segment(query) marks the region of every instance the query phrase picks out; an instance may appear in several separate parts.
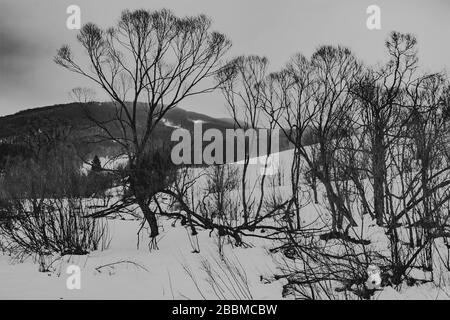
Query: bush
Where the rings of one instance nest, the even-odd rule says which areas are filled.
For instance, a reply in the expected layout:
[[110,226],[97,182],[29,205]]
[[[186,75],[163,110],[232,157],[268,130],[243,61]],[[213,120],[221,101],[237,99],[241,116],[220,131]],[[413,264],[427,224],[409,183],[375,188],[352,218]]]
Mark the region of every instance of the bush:
[[75,163],[66,152],[55,152],[40,160],[32,159],[12,161],[0,178],[0,202],[2,218],[0,224],[0,239],[2,239],[4,249],[18,255],[36,255],[43,256],[56,253],[61,255],[70,254],[86,254],[91,251],[108,247],[108,231],[107,224],[103,221],[83,217],[89,214],[87,202],[80,196],[84,190],[83,177]]
[[95,250],[108,248],[108,232],[107,223],[102,220],[84,218],[85,212],[85,206],[74,199],[48,199],[38,202],[34,200],[17,200],[13,202],[11,215],[8,217],[8,221],[0,225],[0,232],[2,236],[4,249],[14,254],[25,255],[37,254],[41,256],[54,254],[67,255],[83,255]]

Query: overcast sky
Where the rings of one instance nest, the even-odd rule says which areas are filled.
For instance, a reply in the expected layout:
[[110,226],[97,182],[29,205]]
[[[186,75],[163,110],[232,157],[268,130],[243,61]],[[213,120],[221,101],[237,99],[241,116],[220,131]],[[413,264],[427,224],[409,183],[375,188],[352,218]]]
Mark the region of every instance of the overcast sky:
[[[385,60],[384,41],[391,30],[414,33],[418,38],[421,63],[427,70],[438,71],[445,69],[450,70],[450,0],[248,0],[130,0],[124,1],[102,0],[0,0],[0,115],[10,114],[21,110],[71,101],[67,93],[76,86],[94,86],[85,80],[57,66],[52,60],[58,47],[66,43],[76,46],[76,30],[66,29],[67,7],[73,4],[80,6],[82,23],[95,22],[103,26],[111,26],[118,18],[121,11],[126,8],[143,8],[152,9],[169,8],[179,15],[192,15],[202,13],[212,17],[214,29],[227,35],[234,43],[228,57],[244,54],[256,54],[266,56],[271,62],[271,69],[280,68],[297,51],[309,56],[321,44],[341,44],[349,47],[361,59],[370,65]],[[228,116],[219,92],[185,101],[181,106],[190,110],[218,117]],[[373,3],[381,8],[381,30],[369,31],[366,26],[366,8]]]

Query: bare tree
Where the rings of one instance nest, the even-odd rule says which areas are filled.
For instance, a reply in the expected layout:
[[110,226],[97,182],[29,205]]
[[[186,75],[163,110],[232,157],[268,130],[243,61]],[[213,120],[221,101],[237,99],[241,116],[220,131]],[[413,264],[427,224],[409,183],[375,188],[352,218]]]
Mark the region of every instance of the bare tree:
[[[400,285],[405,279],[409,284],[431,280],[415,278],[409,274],[414,268],[431,273],[436,264],[436,250],[441,258],[447,255],[435,239],[443,238],[445,244],[449,235],[448,214],[449,207],[448,176],[448,131],[445,111],[449,102],[449,80],[441,73],[419,73],[416,42],[413,36],[393,32],[385,43],[390,60],[378,68],[363,68],[353,57],[348,60],[344,49],[325,47],[318,50],[310,61],[299,55],[281,72],[272,75],[277,87],[278,107],[285,112],[278,123],[294,147],[294,158],[291,173],[293,184],[292,203],[296,202],[295,190],[302,183],[296,184],[304,170],[297,169],[305,166],[310,178],[314,173],[321,184],[329,204],[326,213],[332,215],[332,230],[342,230],[342,216],[350,220],[345,232],[322,234],[321,229],[329,227],[326,221],[294,230],[287,227],[285,243],[272,251],[282,250],[286,271],[279,277],[288,279],[286,290],[308,298],[334,298],[337,290],[342,293],[352,292],[360,297],[369,298],[372,292],[364,286],[365,270],[370,263],[380,265],[382,272],[383,285]],[[383,228],[387,255],[368,246],[371,240],[365,239],[368,215]],[[306,147],[302,139],[309,129],[313,132],[315,145]],[[351,217],[357,217],[362,224],[356,227]],[[292,269],[288,259],[296,259]],[[297,259],[304,265],[299,271]]]
[[413,81],[414,72],[417,68],[416,39],[412,36],[393,32],[386,42],[389,58],[388,63],[379,70],[369,70],[361,79],[353,92],[361,102],[361,119],[363,136],[367,137],[369,141],[371,160],[370,172],[373,178],[374,202],[374,214],[380,227],[384,223],[385,209],[385,190],[387,155],[387,151],[395,142],[402,121],[399,103],[403,86]]
[[[258,138],[254,131],[261,125],[260,115],[262,106],[264,102],[264,88],[268,63],[268,59],[258,56],[241,56],[229,62],[227,65],[217,77],[222,92],[236,127],[243,130],[247,133],[251,133],[248,139],[248,144],[236,147],[244,151],[243,168],[241,178],[242,203],[244,223],[247,224],[250,217],[249,207],[253,206],[254,201],[251,196],[247,194],[248,184],[248,178],[247,174],[249,166],[250,158],[258,155],[254,151],[258,149]],[[259,202],[262,203],[263,194]],[[260,190],[263,193],[264,187]]]
[[[104,30],[91,22],[83,26],[77,38],[84,49],[89,62],[87,68],[77,62],[68,46],[61,47],[55,58],[55,62],[68,70],[81,75],[93,81],[107,93],[116,106],[115,118],[111,120],[119,130],[120,134],[116,134],[107,123],[92,119],[103,131],[105,138],[116,142],[121,148],[129,163],[129,183],[134,197],[150,226],[152,239],[159,234],[156,216],[148,207],[154,196],[146,190],[146,184],[141,175],[145,158],[152,152],[152,135],[157,125],[166,114],[186,98],[208,92],[214,89],[216,85],[208,82],[208,78],[215,76],[219,68],[220,60],[230,47],[230,41],[222,34],[211,31],[211,20],[203,15],[181,18],[175,16],[171,11],[165,9],[158,11],[136,10],[123,12],[116,26]],[[138,116],[141,106],[142,101],[145,121],[139,121]]]
[[[299,188],[302,166],[306,164],[313,179],[317,179],[324,185],[330,208],[333,221],[333,230],[342,229],[342,217],[346,217],[350,224],[355,225],[351,212],[339,196],[333,182],[333,176],[331,171],[333,166],[333,155],[337,147],[338,140],[344,135],[349,134],[345,129],[351,127],[351,122],[348,117],[353,107],[353,97],[350,92],[354,79],[360,70],[360,65],[348,48],[325,46],[320,48],[315,52],[310,60],[299,54],[295,56],[283,71],[272,75],[277,87],[278,112],[282,111],[282,116],[275,120],[294,147],[294,158],[292,170],[292,184],[293,198],[297,213],[297,221],[299,221],[299,201],[297,194]],[[303,143],[303,138],[308,131],[313,133],[317,145],[308,147]],[[273,118],[274,111],[270,109],[265,111]]]
[[[217,77],[220,88],[226,101],[228,109],[234,121],[235,127],[241,129],[247,137],[245,145],[236,147],[244,152],[244,156],[242,168],[240,172],[240,186],[243,223],[241,227],[247,228],[251,231],[264,220],[262,217],[268,218],[263,212],[266,194],[266,177],[269,172],[268,169],[270,164],[272,170],[276,164],[278,155],[271,153],[279,151],[273,143],[279,144],[278,135],[275,131],[279,114],[274,105],[276,101],[274,87],[268,73],[268,58],[252,55],[238,57],[230,61]],[[262,168],[252,177],[249,169],[251,164],[262,164]],[[263,111],[273,109],[270,117]],[[261,143],[267,141],[267,144]]]
[[88,103],[93,101],[95,97],[95,90],[85,87],[77,87],[72,89],[69,93],[69,97],[74,101],[80,103]]

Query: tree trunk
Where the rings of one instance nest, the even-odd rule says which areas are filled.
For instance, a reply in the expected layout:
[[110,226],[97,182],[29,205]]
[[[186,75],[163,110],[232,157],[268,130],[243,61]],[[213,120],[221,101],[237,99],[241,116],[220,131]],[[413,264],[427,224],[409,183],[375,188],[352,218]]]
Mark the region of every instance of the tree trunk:
[[374,186],[373,184],[374,192],[374,208],[377,224],[377,225],[382,226],[384,221],[385,212],[384,203],[384,191],[383,184],[384,186],[385,168],[385,152],[383,144],[383,138],[381,134],[375,133],[375,136],[372,154],[373,166],[372,170],[373,174]]
[[314,198],[314,202],[317,206],[318,202],[318,195],[316,181],[314,181],[313,188]]
[[150,227],[151,232],[150,237],[152,238],[156,238],[159,234],[159,230],[156,217],[156,214],[152,211],[150,209],[144,202],[139,202],[139,205],[143,213],[144,217],[148,223]]

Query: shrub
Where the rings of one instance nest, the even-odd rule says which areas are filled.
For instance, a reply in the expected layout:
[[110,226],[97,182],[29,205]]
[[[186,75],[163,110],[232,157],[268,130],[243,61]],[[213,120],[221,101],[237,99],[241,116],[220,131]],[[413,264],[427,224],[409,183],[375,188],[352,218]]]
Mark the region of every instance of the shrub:
[[80,196],[83,192],[82,174],[68,153],[60,152],[55,152],[42,159],[30,159],[11,162],[0,179],[0,204],[3,223],[0,223],[0,234],[4,248],[14,254],[21,255],[36,255],[43,256],[56,253],[61,255],[70,254],[85,254],[91,251],[105,248],[108,243],[108,230],[106,222],[85,217],[89,212],[87,201]]

